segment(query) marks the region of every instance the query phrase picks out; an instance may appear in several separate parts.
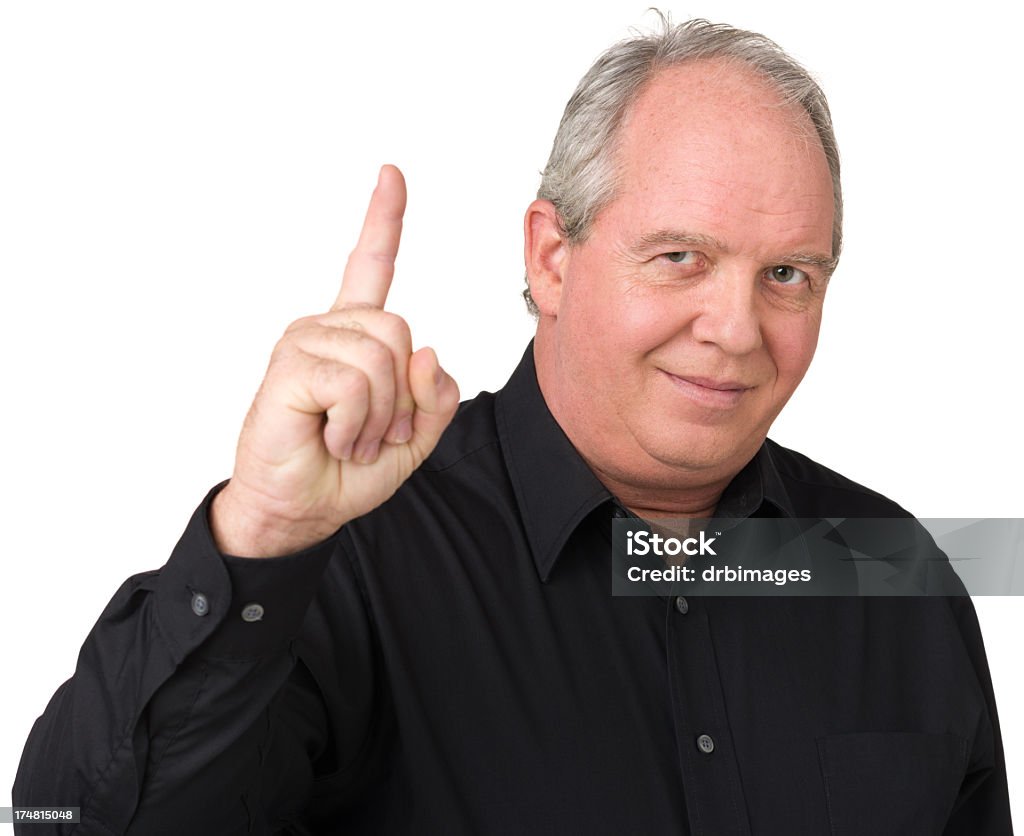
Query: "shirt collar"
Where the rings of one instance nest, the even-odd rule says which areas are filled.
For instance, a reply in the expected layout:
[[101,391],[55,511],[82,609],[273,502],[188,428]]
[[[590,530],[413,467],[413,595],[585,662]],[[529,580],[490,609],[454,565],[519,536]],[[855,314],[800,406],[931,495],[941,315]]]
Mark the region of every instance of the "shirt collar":
[[771,504],[784,515],[790,517],[798,516],[796,512],[790,495],[777,468],[772,452],[773,442],[766,440],[761,446],[753,461],[757,465],[762,485],[763,499]]
[[539,576],[545,583],[568,538],[584,518],[598,506],[612,498],[610,493],[591,471],[564,433],[548,409],[538,385],[531,341],[519,365],[504,388],[496,396],[495,413],[499,440]]
[[[496,397],[495,410],[498,437],[537,571],[541,581],[546,582],[567,540],[587,515],[614,497],[597,478],[571,443],[549,410],[538,385],[531,341],[513,375]],[[765,501],[784,515],[795,516],[791,503],[766,441],[754,457],[729,484],[723,494],[716,515],[726,517],[745,517],[764,512]]]
[[723,492],[716,509],[715,517],[730,518],[744,518],[754,516],[775,516],[779,514],[790,517],[796,517],[791,500],[771,453],[771,443],[766,441],[743,469],[736,475]]

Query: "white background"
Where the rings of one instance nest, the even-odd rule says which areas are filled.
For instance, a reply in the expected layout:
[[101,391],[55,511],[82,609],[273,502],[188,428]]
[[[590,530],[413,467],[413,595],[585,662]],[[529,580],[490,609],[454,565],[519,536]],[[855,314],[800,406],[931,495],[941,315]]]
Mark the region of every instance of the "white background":
[[[391,2],[378,4],[177,2],[0,4],[0,303],[2,538],[0,631],[4,709],[0,725],[0,805],[7,803],[24,738],[54,690],[73,672],[79,645],[110,596],[128,575],[161,565],[206,489],[230,474],[237,431],[277,338],[290,320],[329,306],[381,162],[404,168],[411,196],[391,308],[409,319],[417,344],[432,344],[467,396],[503,385],[533,329],[522,305],[521,216],[535,191],[564,102],[595,55],[634,25],[651,25],[646,2],[477,4]],[[812,371],[772,432],[774,438],[894,498],[919,516],[1023,516],[1020,384],[1022,284],[1018,256],[1022,175],[1016,123],[1020,12],[983,0],[968,15],[904,10],[912,5],[710,1],[669,7],[677,20],[699,15],[766,32],[808,65],[829,93],[843,158],[847,214],[845,255],[829,292],[822,339]],[[1024,683],[1015,667],[1024,620],[1019,599],[977,599],[996,688],[1018,819],[1024,807]]]

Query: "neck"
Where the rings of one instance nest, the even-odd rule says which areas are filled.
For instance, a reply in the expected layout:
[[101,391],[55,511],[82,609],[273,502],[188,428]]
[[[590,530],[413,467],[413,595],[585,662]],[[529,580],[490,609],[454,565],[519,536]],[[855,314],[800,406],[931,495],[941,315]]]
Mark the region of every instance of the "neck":
[[682,484],[677,481],[670,485],[638,484],[617,474],[609,473],[584,456],[588,465],[602,483],[622,504],[639,517],[649,519],[664,517],[709,518],[713,516],[723,492],[733,476],[707,484]]

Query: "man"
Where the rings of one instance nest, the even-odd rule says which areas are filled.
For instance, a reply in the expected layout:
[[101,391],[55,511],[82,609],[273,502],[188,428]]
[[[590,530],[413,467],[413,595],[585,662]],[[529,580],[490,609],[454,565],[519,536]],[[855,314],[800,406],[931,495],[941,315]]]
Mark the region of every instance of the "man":
[[240,437],[233,478],[203,501],[164,570],[134,577],[119,591],[85,644],[78,669],[33,730],[15,789],[16,804],[80,804],[85,832],[808,833],[1010,833],[1005,766],[983,648],[969,599],[761,599],[611,598],[608,593],[611,517],[904,517],[899,506],[766,439],[768,429],[799,383],[814,353],[824,294],[842,243],[838,161],[825,99],[805,73],[771,43],[750,33],[694,22],[613,47],[589,72],[568,105],[538,196],[525,217],[525,257],[538,334],[505,389],[457,407],[458,389],[429,348],[414,352],[405,321],[384,309],[400,235],[406,190],[399,171],[384,167],[332,311],[294,322],[278,345]]

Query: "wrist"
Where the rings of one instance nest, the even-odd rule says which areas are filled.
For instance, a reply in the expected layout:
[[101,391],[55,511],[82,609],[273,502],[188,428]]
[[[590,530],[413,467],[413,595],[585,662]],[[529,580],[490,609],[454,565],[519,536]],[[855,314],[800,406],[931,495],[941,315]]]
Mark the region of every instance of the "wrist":
[[327,539],[339,526],[307,520],[297,520],[268,510],[260,503],[244,495],[244,491],[232,480],[211,501],[208,518],[210,531],[217,549],[223,554],[251,558],[263,558],[283,556],[296,553]]

